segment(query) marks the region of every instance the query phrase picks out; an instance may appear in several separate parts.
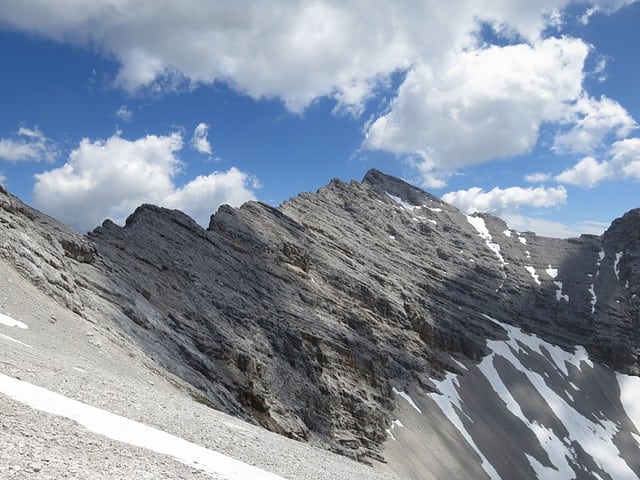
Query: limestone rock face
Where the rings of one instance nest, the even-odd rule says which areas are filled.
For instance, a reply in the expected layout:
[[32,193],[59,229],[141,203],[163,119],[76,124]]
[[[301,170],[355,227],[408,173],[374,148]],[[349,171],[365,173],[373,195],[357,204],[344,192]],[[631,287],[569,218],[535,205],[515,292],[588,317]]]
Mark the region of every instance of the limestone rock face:
[[479,361],[491,352],[486,341],[507,339],[506,331],[486,316],[517,327],[565,349],[582,344],[593,358],[621,372],[639,375],[640,342],[640,210],[633,210],[614,222],[604,235],[562,240],[509,230],[504,221],[486,214],[470,216],[402,180],[371,170],[362,182],[334,180],[314,193],[303,193],[277,208],[251,201],[237,209],[222,205],[205,230],[182,212],[146,205],[139,207],[122,227],[108,221],[84,238],[4,193],[0,193],[1,254],[41,288],[91,321],[111,321],[130,334],[157,363],[194,386],[207,404],[293,438],[310,441],[364,461],[383,460],[382,449],[395,406],[394,389],[416,384],[428,392],[449,372],[462,372],[458,360]]

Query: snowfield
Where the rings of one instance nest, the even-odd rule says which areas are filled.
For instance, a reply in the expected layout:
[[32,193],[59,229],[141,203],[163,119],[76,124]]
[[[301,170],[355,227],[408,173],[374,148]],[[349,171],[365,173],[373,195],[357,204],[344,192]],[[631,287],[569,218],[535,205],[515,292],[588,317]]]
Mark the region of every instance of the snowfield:
[[[585,349],[580,346],[570,352],[487,315],[482,315],[486,320],[500,326],[507,334],[507,339],[487,341],[491,353],[477,363],[466,360],[455,363],[464,366],[462,375],[450,372],[434,384],[439,393],[412,393],[413,411],[420,410],[421,416],[401,409],[405,416],[398,417],[406,428],[392,432],[396,443],[413,442],[411,430],[422,431],[435,425],[444,433],[443,421],[452,427],[452,433],[433,434],[432,448],[440,441],[453,442],[457,436],[459,456],[467,449],[475,454],[484,475],[491,479],[530,478],[567,480],[587,470],[594,478],[609,478],[617,480],[640,480],[640,378],[614,372],[591,361]],[[446,420],[434,420],[434,413],[428,407],[433,404]],[[435,456],[424,464],[436,464],[439,459]]]
[[0,392],[35,409],[70,419],[78,423],[90,431],[127,444],[148,449],[161,454],[168,455],[190,466],[221,477],[227,480],[245,480],[250,478],[257,480],[283,480],[281,477],[233,459],[225,455],[205,448],[160,430],[69,398],[23,381],[0,374]]

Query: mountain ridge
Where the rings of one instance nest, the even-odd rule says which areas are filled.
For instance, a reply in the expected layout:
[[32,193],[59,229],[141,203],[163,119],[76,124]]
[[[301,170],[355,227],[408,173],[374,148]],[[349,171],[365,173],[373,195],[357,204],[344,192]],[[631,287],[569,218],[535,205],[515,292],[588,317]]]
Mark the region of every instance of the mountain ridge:
[[399,179],[371,169],[360,182],[334,180],[314,193],[303,193],[277,207],[250,201],[238,209],[221,206],[204,229],[182,212],[149,205],[139,206],[122,227],[108,220],[84,237],[2,193],[0,223],[4,228],[3,257],[40,288],[92,323],[108,318],[148,353],[160,366],[185,381],[207,404],[274,431],[368,462],[384,462],[398,396],[397,392],[418,388],[431,393],[451,373],[464,374],[459,362],[480,362],[492,353],[487,342],[507,340],[507,330],[488,318],[511,324],[569,351],[582,344],[593,359],[623,373],[640,374],[639,302],[637,296],[640,285],[640,208],[616,220],[603,235],[561,240],[510,230],[502,220],[486,214],[466,215],[443,201]]

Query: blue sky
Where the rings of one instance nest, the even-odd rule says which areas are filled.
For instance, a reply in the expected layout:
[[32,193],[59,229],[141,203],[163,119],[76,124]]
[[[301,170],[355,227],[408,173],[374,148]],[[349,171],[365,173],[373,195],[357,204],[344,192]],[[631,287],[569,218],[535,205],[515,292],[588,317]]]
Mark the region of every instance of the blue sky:
[[265,1],[230,2],[115,0],[77,1],[29,0],[0,4],[0,56],[4,70],[0,78],[0,181],[10,192],[83,232],[109,218],[121,222],[140,203],[147,202],[184,210],[203,225],[222,202],[237,205],[254,198],[275,205],[303,191],[314,191],[333,178],[360,180],[370,167],[410,180],[466,211],[487,211],[505,218],[513,228],[554,236],[600,233],[614,218],[639,205],[640,158],[639,97],[640,3],[624,0],[573,2],[566,0],[519,1],[463,0],[445,5],[435,0],[391,2]]

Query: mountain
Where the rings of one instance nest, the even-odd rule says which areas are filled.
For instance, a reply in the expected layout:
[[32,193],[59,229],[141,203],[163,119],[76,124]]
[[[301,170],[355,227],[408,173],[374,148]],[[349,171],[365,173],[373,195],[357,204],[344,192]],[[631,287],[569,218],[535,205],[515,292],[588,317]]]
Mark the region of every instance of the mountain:
[[105,342],[140,350],[140,358],[171,379],[197,401],[277,433],[345,455],[407,478],[640,478],[640,362],[640,208],[615,221],[603,235],[561,240],[511,230],[501,219],[485,214],[466,215],[443,201],[399,179],[371,169],[361,182],[333,180],[315,193],[303,193],[277,208],[251,201],[236,209],[222,205],[205,230],[182,212],[142,204],[121,227],[109,221],[83,237],[2,191],[0,197],[1,257],[26,280],[87,323],[106,328]]

